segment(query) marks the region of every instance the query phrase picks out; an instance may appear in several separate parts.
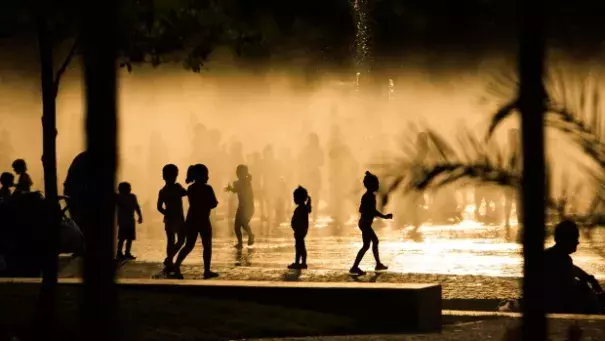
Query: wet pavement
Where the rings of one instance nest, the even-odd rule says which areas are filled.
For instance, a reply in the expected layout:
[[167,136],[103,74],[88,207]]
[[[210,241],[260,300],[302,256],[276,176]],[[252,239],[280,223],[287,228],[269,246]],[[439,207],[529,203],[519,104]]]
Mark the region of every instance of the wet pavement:
[[[472,221],[465,221],[457,225],[423,226],[416,230],[409,227],[399,228],[396,221],[376,225],[375,229],[380,239],[380,249],[382,261],[390,266],[389,272],[376,276],[371,273],[358,279],[350,277],[347,273],[361,244],[360,233],[353,218],[339,230],[330,226],[329,219],[324,217],[310,230],[307,240],[309,269],[298,273],[285,269],[292,262],[294,255],[292,232],[288,224],[272,227],[254,219],[251,226],[257,233],[256,244],[241,250],[234,249],[235,239],[226,220],[220,220],[214,224],[213,269],[220,272],[220,279],[238,280],[311,281],[361,281],[428,283],[442,283],[444,299],[498,299],[519,297],[519,278],[522,273],[521,247],[516,241],[517,228],[508,230],[500,226],[485,226]],[[121,267],[117,276],[125,278],[149,278],[160,272],[165,254],[165,237],[161,222],[143,224],[140,228],[132,250],[138,259]],[[595,230],[589,239],[584,236],[578,250],[573,256],[574,262],[599,278],[605,278],[605,269],[600,252],[605,240],[605,235],[602,230]],[[186,278],[201,278],[202,268],[201,241],[183,263],[182,272]],[[77,265],[69,264],[63,268],[62,277],[78,277]],[[371,252],[368,252],[361,265],[362,269],[372,270],[375,264]]]
[[[522,273],[521,245],[516,242],[517,228],[508,230],[500,226],[485,226],[472,221],[465,221],[457,225],[423,226],[416,230],[410,227],[399,228],[396,221],[382,224],[376,224],[375,229],[380,239],[379,245],[382,262],[388,265],[393,272],[412,274],[492,276],[501,277],[520,277]],[[235,240],[226,220],[214,224],[213,264],[218,267],[229,267],[239,263],[255,269],[282,269],[292,262],[294,257],[294,240],[289,225],[285,224],[269,229],[257,220],[253,220],[252,227],[257,234],[256,243],[239,251],[233,247]],[[329,227],[329,218],[323,217],[309,232],[306,242],[310,269],[345,272],[350,268],[357,252],[361,246],[361,235],[353,218],[339,230]],[[605,231],[599,229],[592,232],[592,239],[582,238],[577,252],[572,255],[574,263],[600,278],[605,278],[605,265],[600,252],[605,250]],[[161,222],[143,226],[139,229],[139,239],[134,242],[133,252],[142,262],[162,262],[165,256],[165,237]],[[183,264],[199,264],[201,260],[201,241]],[[375,265],[372,254],[368,251],[361,265],[363,269],[372,269]],[[546,246],[552,244],[552,240],[547,240]]]

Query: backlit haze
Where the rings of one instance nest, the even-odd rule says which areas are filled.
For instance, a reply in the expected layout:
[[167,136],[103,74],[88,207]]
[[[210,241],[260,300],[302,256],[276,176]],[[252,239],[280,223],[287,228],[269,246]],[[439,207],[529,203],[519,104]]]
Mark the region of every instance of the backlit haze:
[[[494,110],[506,99],[490,97],[486,90],[487,83],[508,65],[494,58],[472,68],[431,71],[406,62],[406,66],[382,67],[365,86],[363,73],[358,79],[354,70],[349,72],[325,70],[311,82],[295,68],[260,68],[254,71],[238,69],[226,59],[210,59],[205,72],[193,73],[177,65],[163,65],[157,68],[135,67],[131,73],[119,70],[119,163],[118,181],[129,181],[143,206],[147,227],[144,232],[153,242],[140,242],[135,247],[150,253],[140,258],[161,261],[163,235],[160,215],[154,210],[157,193],[162,186],[161,169],[164,164],[176,163],[181,171],[179,180],[183,185],[187,166],[194,163],[206,163],[210,169],[210,180],[223,206],[229,201],[222,188],[235,179],[235,167],[240,163],[248,164],[254,181],[261,182],[260,169],[270,172],[274,179],[286,178],[287,187],[269,186],[269,191],[278,191],[289,200],[293,189],[299,184],[297,170],[306,166],[295,161],[312,133],[317,133],[325,161],[322,171],[322,189],[315,206],[321,210],[319,224],[329,216],[328,202],[330,195],[329,148],[333,144],[335,127],[340,128],[339,141],[346,145],[347,163],[337,180],[347,187],[348,198],[345,209],[353,222],[356,214],[364,171],[375,161],[388,161],[400,153],[401,134],[409,133],[409,123],[427,124],[452,139],[462,126],[483,135]],[[464,207],[465,222],[455,228],[425,227],[428,238],[419,241],[400,233],[384,242],[386,255],[408,272],[481,273],[487,275],[519,275],[521,263],[518,245],[502,239],[493,240],[472,221],[475,209],[470,188],[456,188],[454,199]],[[10,171],[10,160],[23,157],[28,162],[35,189],[43,190],[41,161],[41,97],[35,72],[20,73],[6,63],[0,74],[0,123],[3,142],[1,171]],[[83,93],[77,60],[63,78],[57,103],[58,149],[58,169],[60,186],[74,156],[84,149]],[[549,130],[548,137],[549,158],[558,173],[565,168],[573,173],[572,182],[585,181],[577,165],[589,163],[568,140]],[[267,170],[256,162],[268,146],[272,147],[277,162]],[[508,129],[519,124],[515,118],[498,129],[497,140],[504,144]],[[359,245],[352,240],[342,252],[350,252],[343,259],[350,259]],[[284,240],[272,239],[269,233],[265,244],[259,243],[258,248],[280,245]],[[243,146],[241,156],[233,155],[234,146],[239,142]],[[574,66],[574,70],[589,70],[598,78],[598,70]],[[398,210],[390,205],[386,210],[405,213],[408,207]],[[455,266],[443,263],[444,259],[457,259]],[[597,264],[594,256],[583,256],[591,264]],[[390,228],[400,228],[396,217]],[[485,264],[485,271],[477,271],[478,264]],[[327,257],[322,262],[336,267]],[[586,182],[583,190],[590,191],[592,187]],[[451,231],[466,231],[452,236]],[[555,175],[553,187],[559,186]],[[335,242],[322,237],[322,242]],[[481,238],[473,234],[481,230]],[[351,231],[355,241],[359,237]],[[201,132],[196,139],[195,130]]]

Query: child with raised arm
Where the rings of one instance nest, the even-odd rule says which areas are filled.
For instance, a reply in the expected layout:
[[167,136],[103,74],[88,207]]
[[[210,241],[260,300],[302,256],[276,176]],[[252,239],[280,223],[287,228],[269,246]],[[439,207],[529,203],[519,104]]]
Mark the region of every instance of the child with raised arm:
[[[116,199],[118,224],[118,244],[117,259],[123,259],[132,260],[137,259],[131,253],[132,242],[136,239],[135,218],[135,212],[138,217],[138,222],[140,225],[143,221],[141,210],[136,196],[132,192],[131,184],[127,182],[123,182],[118,185],[118,194]],[[126,242],[126,248],[124,253],[122,252],[124,245]]]
[[295,262],[287,267],[290,269],[307,269],[307,253],[305,243],[305,238],[307,234],[309,225],[309,215],[312,211],[311,200],[306,189],[300,186],[294,191],[294,201],[297,206],[293,214],[291,222],[291,226],[294,232],[295,244]]
[[213,189],[208,183],[209,175],[208,168],[201,163],[188,167],[186,183],[191,183],[187,190],[187,194],[189,201],[189,207],[186,218],[186,240],[185,244],[178,254],[174,267],[175,274],[180,274],[180,266],[184,260],[193,249],[197,240],[198,233],[202,239],[203,251],[204,271],[203,278],[207,279],[216,277],[220,274],[211,271],[212,245],[212,226],[210,220],[210,212],[219,205]]
[[249,173],[248,166],[239,164],[236,169],[236,173],[238,180],[228,186],[225,190],[238,194],[238,205],[235,218],[234,230],[237,240],[236,248],[242,248],[243,244],[242,237],[242,229],[248,234],[248,245],[250,246],[254,244],[254,235],[251,230],[250,225],[250,221],[255,212],[254,197],[252,186],[252,177]]
[[185,243],[185,220],[183,208],[183,197],[187,195],[187,191],[177,180],[179,171],[177,166],[173,164],[168,164],[163,167],[162,172],[163,178],[165,182],[165,186],[159,191],[157,205],[157,209],[164,217],[164,222],[167,239],[166,253],[167,257],[164,261],[165,271],[172,269],[174,257]]
[[356,275],[363,275],[366,273],[360,269],[359,264],[372,243],[372,249],[376,263],[375,271],[381,271],[389,268],[380,262],[378,246],[379,242],[378,238],[372,227],[374,218],[379,217],[383,219],[392,219],[393,214],[384,214],[378,211],[376,207],[376,193],[379,188],[379,181],[377,176],[366,171],[363,183],[366,190],[361,199],[360,211],[360,217],[358,225],[362,233],[363,245],[359,251],[352,267],[349,273]]

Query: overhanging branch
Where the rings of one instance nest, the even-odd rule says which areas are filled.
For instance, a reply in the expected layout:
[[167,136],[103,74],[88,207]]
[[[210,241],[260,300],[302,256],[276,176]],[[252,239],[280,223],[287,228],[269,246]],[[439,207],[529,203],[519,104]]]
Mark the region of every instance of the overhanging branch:
[[79,37],[77,37],[74,41],[71,48],[66,57],[63,63],[57,72],[57,73],[54,80],[54,97],[56,98],[58,94],[59,89],[60,81],[67,68],[71,62],[71,61],[75,55],[75,53],[77,46],[79,42]]

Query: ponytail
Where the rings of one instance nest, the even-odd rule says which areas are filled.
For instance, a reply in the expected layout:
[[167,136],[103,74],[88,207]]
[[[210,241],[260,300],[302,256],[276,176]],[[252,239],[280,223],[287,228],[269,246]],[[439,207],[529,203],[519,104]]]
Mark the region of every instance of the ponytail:
[[308,196],[308,200],[306,204],[309,214],[310,212],[311,214],[312,210],[311,198],[312,197]]
[[190,165],[187,170],[186,177],[186,183],[188,184],[193,182],[194,180],[194,166],[192,165]]

